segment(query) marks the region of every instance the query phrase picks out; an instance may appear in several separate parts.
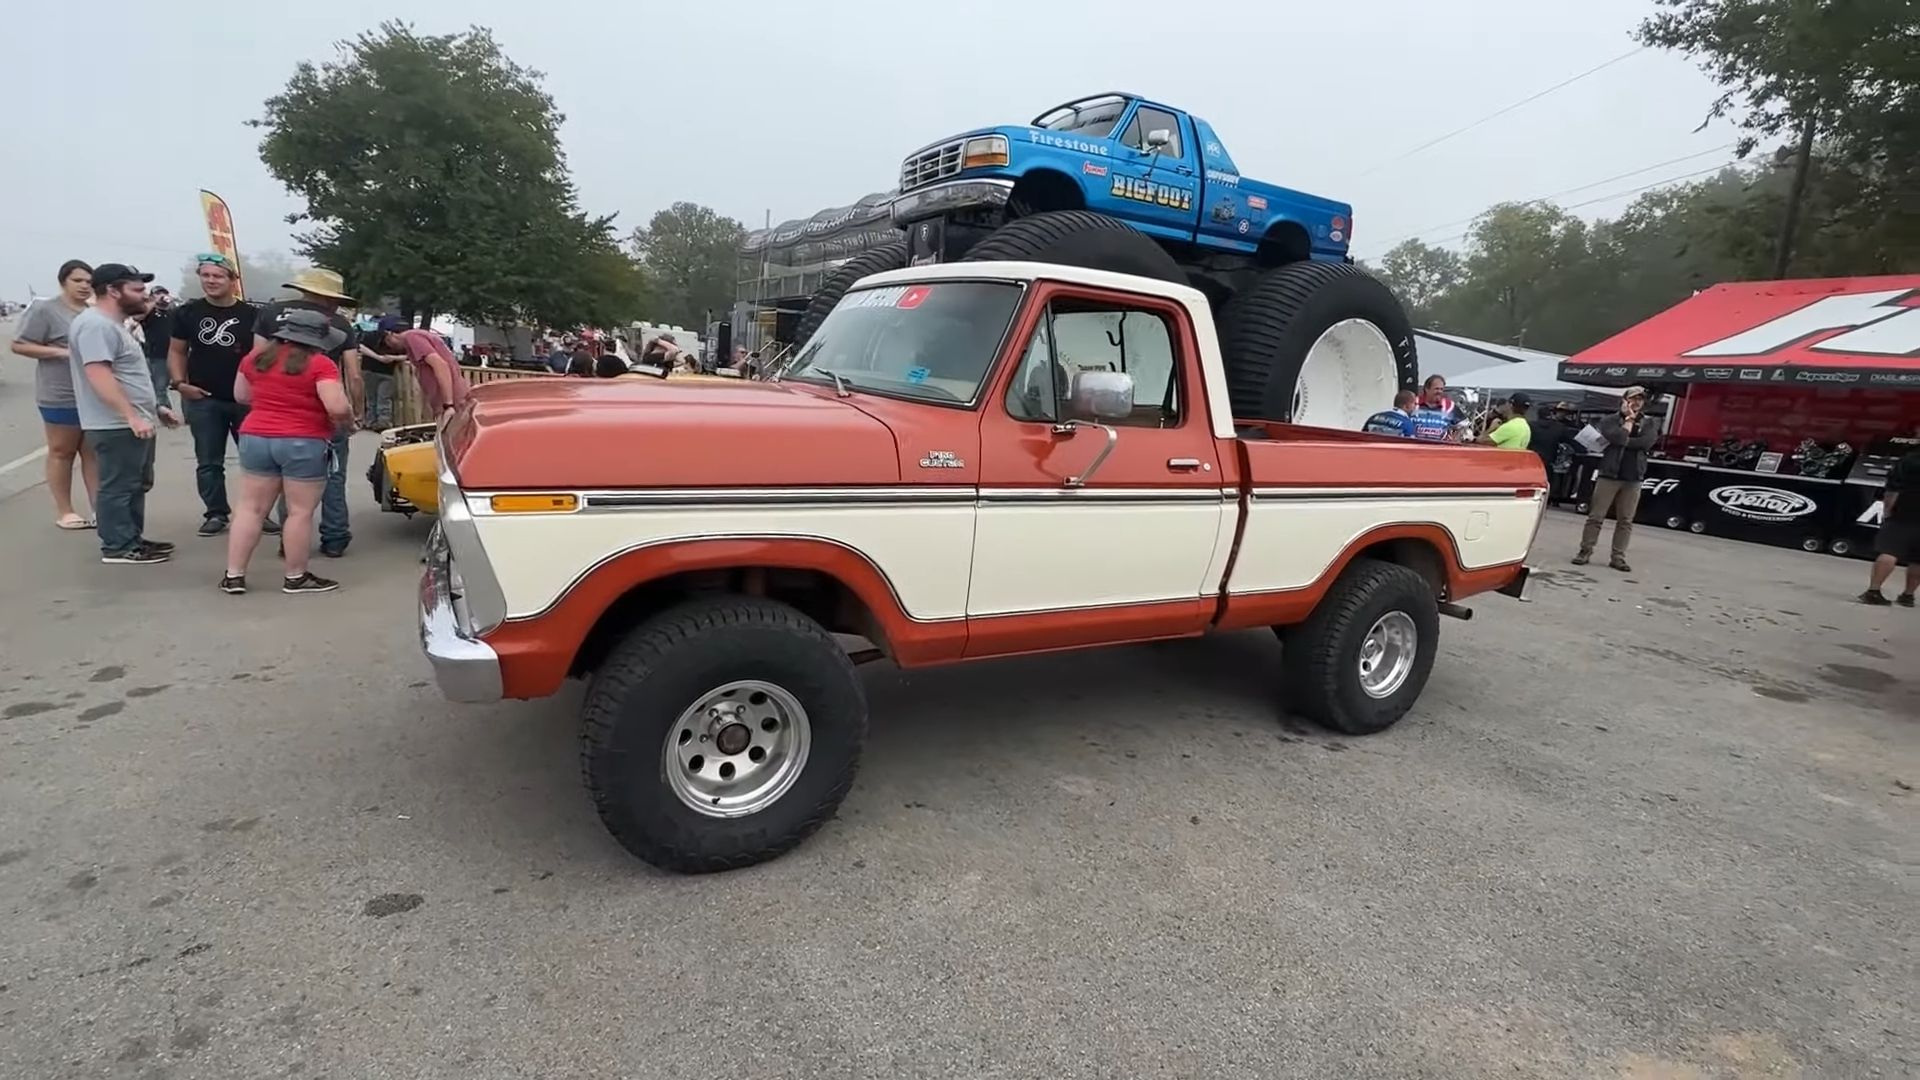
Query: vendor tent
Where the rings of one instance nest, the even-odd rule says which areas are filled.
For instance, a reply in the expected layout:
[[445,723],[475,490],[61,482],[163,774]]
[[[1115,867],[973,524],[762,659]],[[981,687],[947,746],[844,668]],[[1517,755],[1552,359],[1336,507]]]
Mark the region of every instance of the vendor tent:
[[1439,374],[1453,384],[1461,374],[1501,363],[1519,363],[1539,359],[1561,360],[1561,355],[1493,343],[1431,330],[1414,330],[1421,378]]
[[1920,388],[1920,275],[1735,283],[1717,285],[1562,362],[1558,373],[1563,380],[1593,385],[1620,386],[1642,383],[1793,384],[1812,386],[1875,388]]

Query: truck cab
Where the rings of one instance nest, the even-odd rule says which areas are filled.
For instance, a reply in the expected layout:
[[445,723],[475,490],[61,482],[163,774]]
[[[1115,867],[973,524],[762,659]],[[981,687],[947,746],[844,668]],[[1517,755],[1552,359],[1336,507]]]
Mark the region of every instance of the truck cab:
[[993,126],[935,142],[912,153],[903,162],[892,216],[909,238],[909,264],[955,260],[1006,218],[1059,210],[1089,210],[1113,217],[1165,244],[1207,252],[1257,255],[1267,247],[1276,261],[1346,261],[1352,232],[1352,210],[1347,204],[1243,177],[1212,125],[1200,118],[1131,93],[1093,95],[1047,110],[1025,126]]

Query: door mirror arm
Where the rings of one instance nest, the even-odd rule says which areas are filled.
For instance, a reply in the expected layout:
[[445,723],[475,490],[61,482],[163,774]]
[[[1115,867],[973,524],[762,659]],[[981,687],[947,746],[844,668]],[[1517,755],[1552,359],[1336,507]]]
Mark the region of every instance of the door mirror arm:
[[1058,438],[1071,438],[1081,426],[1101,429],[1106,435],[1106,441],[1083,472],[1064,481],[1065,488],[1082,488],[1102,466],[1117,443],[1118,431],[1114,427],[1093,421],[1070,420],[1053,424],[1050,431]]

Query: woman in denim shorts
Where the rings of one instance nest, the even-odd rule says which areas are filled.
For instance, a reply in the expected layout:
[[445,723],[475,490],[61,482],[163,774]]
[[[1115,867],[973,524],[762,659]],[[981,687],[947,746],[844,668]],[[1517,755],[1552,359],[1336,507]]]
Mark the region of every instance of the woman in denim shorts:
[[337,590],[339,583],[313,574],[308,569],[313,519],[329,473],[329,444],[336,430],[352,424],[353,412],[337,366],[324,352],[341,344],[343,336],[320,311],[292,310],[285,315],[270,344],[243,359],[235,384],[235,401],[251,407],[239,431],[238,459],[243,474],[229,537],[227,570],[218,587],[229,595],[247,592],[245,575],[268,511],[283,494],[287,505],[282,536],[285,564],[282,591],[293,595]]

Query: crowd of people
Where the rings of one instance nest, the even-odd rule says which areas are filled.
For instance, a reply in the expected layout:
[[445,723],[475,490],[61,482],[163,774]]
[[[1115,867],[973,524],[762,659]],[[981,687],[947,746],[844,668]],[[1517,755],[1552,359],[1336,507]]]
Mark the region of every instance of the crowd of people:
[[[445,340],[396,316],[349,321],[345,311],[358,305],[336,272],[310,268],[284,284],[295,296],[258,305],[242,298],[237,266],[223,254],[204,254],[195,261],[201,297],[180,305],[147,274],[128,264],[69,261],[59,268],[60,293],[27,309],[15,330],[12,351],[35,361],[35,396],[47,438],[47,484],[58,529],[97,532],[103,564],[152,565],[169,561],[176,545],[146,535],[145,497],[155,484],[155,429],[186,426],[192,435],[202,537],[228,536],[227,566],[218,588],[233,595],[247,592],[246,572],[261,535],[279,534],[285,593],[332,592],[339,583],[311,572],[310,555],[341,559],[352,542],[345,481],[350,435],[357,429],[390,424],[395,379],[401,367],[411,371],[436,414],[462,402],[468,387]],[[230,498],[225,468],[229,444],[235,449],[241,474],[237,497]],[[72,492],[74,472],[80,472],[94,516],[79,513]]]

